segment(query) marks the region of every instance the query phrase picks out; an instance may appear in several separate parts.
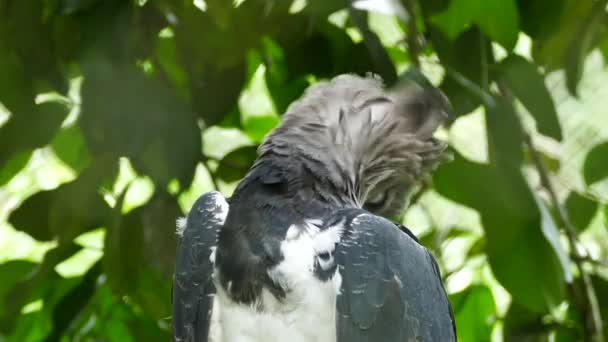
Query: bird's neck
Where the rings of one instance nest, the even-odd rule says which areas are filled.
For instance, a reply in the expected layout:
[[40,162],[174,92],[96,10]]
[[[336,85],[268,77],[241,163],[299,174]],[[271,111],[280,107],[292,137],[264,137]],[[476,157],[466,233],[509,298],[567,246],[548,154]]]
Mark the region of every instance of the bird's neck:
[[259,158],[250,172],[236,190],[237,194],[243,191],[253,183],[264,185],[268,189],[272,189],[279,198],[288,198],[294,205],[305,207],[310,203],[320,203],[325,206],[337,208],[353,207],[360,208],[362,201],[358,182],[354,170],[349,170],[348,166],[336,160],[331,160],[329,156],[324,154],[320,151],[304,154],[296,150],[289,154],[266,153]]

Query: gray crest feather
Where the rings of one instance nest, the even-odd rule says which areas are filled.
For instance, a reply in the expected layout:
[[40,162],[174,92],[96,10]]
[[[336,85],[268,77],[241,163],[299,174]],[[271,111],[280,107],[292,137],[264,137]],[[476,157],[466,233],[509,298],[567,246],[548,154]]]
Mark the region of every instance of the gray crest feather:
[[340,193],[342,201],[360,207],[379,193],[392,189],[395,199],[389,206],[398,207],[404,205],[406,192],[429,171],[446,158],[445,144],[433,138],[433,133],[446,117],[447,99],[436,90],[425,89],[414,84],[408,84],[390,92],[384,90],[380,78],[374,76],[362,77],[351,75],[341,75],[329,81],[321,82],[309,88],[301,98],[290,106],[283,118],[281,125],[268,136],[260,147],[259,160],[274,156],[289,157],[292,163],[300,164],[328,182]]

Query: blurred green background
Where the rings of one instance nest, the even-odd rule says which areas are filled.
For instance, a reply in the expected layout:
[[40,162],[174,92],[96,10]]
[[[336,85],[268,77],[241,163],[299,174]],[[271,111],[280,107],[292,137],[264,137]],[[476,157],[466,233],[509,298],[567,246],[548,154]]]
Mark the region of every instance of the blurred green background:
[[175,248],[175,219],[187,211],[200,194],[217,188],[228,196],[254,160],[256,144],[278,123],[287,106],[309,85],[344,72],[377,73],[391,86],[409,70],[419,70],[451,99],[456,117],[439,135],[449,141],[455,157],[414,194],[411,207],[401,219],[437,257],[453,305],[460,341],[603,341],[608,335],[608,41],[607,0],[238,0],[0,0],[0,341],[167,341],[171,335],[170,288]]

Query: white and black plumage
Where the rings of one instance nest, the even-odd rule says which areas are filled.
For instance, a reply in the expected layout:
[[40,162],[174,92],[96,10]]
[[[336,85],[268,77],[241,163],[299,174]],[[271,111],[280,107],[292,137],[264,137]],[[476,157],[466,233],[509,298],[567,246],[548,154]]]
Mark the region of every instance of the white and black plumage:
[[445,158],[445,145],[431,137],[445,115],[446,100],[440,93],[411,85],[393,93],[384,93],[378,79],[344,75],[311,87],[298,102],[291,105],[279,126],[261,144],[256,162],[228,202],[216,191],[198,198],[186,220],[178,223],[179,242],[173,291],[173,341],[262,342],[456,341],[453,316],[434,258],[406,229],[378,215],[390,215],[404,206],[407,192],[417,180]]

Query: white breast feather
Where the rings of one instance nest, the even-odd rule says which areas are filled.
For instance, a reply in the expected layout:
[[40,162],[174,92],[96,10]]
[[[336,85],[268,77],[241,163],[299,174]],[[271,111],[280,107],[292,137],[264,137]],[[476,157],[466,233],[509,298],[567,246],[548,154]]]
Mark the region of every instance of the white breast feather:
[[334,342],[336,338],[335,323],[335,301],[341,285],[341,277],[338,270],[330,281],[324,282],[315,277],[314,272],[315,256],[321,253],[332,253],[340,237],[343,228],[341,224],[322,231],[318,229],[322,222],[315,220],[308,220],[303,227],[290,226],[281,247],[284,258],[283,261],[269,271],[269,276],[283,287],[288,289],[286,297],[280,302],[266,290],[262,290],[261,303],[262,311],[256,310],[253,306],[238,304],[230,300],[220,286],[216,286],[218,292],[214,300],[210,338],[214,342]]

